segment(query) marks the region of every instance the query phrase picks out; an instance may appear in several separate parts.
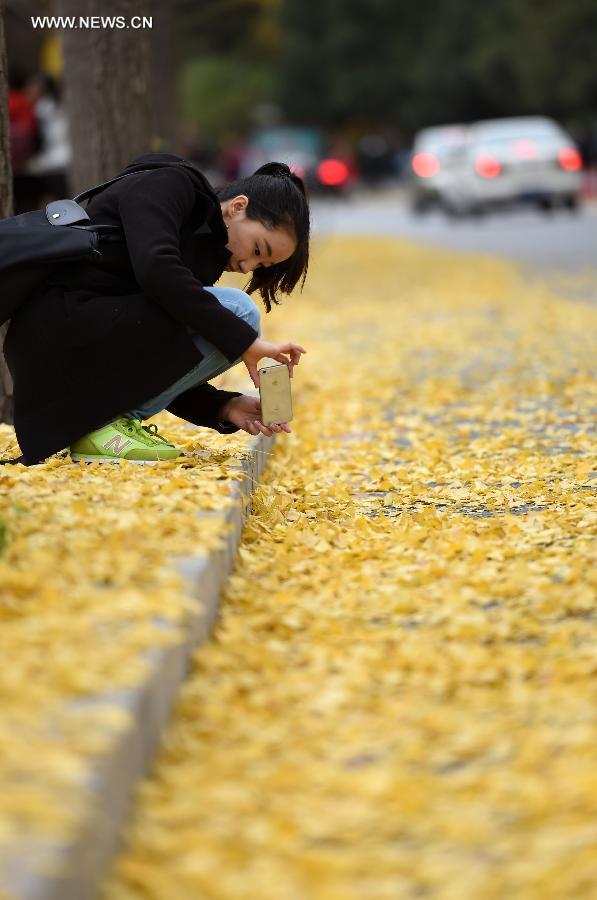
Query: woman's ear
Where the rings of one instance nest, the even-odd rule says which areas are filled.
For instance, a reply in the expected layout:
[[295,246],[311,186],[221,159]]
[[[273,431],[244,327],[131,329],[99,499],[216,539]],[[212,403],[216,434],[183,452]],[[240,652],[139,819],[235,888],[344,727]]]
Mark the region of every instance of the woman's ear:
[[231,217],[241,216],[248,206],[249,198],[245,195],[239,195],[229,200],[228,210]]

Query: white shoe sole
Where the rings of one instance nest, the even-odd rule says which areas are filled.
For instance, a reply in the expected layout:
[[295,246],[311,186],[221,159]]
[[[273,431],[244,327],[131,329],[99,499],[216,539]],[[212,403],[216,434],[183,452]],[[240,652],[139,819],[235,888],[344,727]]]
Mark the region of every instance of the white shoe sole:
[[116,457],[112,458],[106,457],[97,457],[75,454],[71,456],[71,461],[75,462],[82,461],[92,463],[92,462],[109,463],[119,463],[123,462],[139,464],[147,464],[151,465],[157,462],[167,460],[142,460],[122,458]]

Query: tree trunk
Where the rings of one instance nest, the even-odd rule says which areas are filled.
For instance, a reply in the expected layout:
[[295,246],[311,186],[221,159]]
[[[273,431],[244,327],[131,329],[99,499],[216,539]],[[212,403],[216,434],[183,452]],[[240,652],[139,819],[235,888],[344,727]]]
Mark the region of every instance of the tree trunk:
[[[10,140],[7,95],[8,73],[4,33],[3,4],[0,0],[0,219],[11,215],[13,206],[11,161],[10,154]],[[12,381],[2,353],[0,351],[0,422],[12,423]],[[3,326],[0,330],[0,348],[1,348],[7,326]]]
[[161,0],[153,0],[153,28],[151,32],[151,77],[152,141],[150,149],[156,152],[178,153],[178,141],[177,128],[179,116],[177,88],[177,68],[174,57],[175,51],[175,40],[172,3],[165,3]]
[[[114,176],[135,157],[152,149],[151,80],[151,28],[78,28],[61,31],[64,50],[64,88],[73,152],[71,183],[75,193]],[[128,23],[132,16],[151,16],[153,4],[148,0],[102,0],[101,17],[122,16]],[[98,17],[98,0],[60,0],[59,11],[61,15]]]

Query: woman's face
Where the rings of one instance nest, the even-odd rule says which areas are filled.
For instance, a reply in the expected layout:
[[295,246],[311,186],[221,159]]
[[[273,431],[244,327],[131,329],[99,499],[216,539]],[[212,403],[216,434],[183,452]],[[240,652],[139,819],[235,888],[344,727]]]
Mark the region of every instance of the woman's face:
[[249,201],[246,195],[240,195],[221,204],[223,217],[228,229],[227,249],[233,253],[225,270],[247,274],[261,266],[265,267],[287,260],[296,249],[296,240],[285,227],[269,229],[259,221],[247,218],[246,209]]

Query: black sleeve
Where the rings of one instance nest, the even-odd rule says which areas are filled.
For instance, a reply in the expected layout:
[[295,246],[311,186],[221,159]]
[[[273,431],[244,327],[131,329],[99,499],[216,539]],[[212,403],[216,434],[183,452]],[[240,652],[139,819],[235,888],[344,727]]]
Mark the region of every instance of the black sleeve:
[[[165,309],[167,313],[211,342],[232,362],[239,358],[259,335],[253,328],[225,307],[205,289],[181,258],[180,245],[180,229],[196,204],[197,196],[189,176],[182,169],[164,168],[142,174],[122,192],[118,202],[119,212],[133,269],[138,283],[145,294]],[[204,200],[212,210],[211,202],[207,196]]]
[[225,403],[233,397],[242,396],[240,392],[231,392],[217,389],[213,386],[206,383],[190,389],[177,396],[167,408],[169,412],[196,425],[211,428],[223,434],[234,433],[240,429],[229,422],[221,422],[218,417],[219,410],[223,407]]

